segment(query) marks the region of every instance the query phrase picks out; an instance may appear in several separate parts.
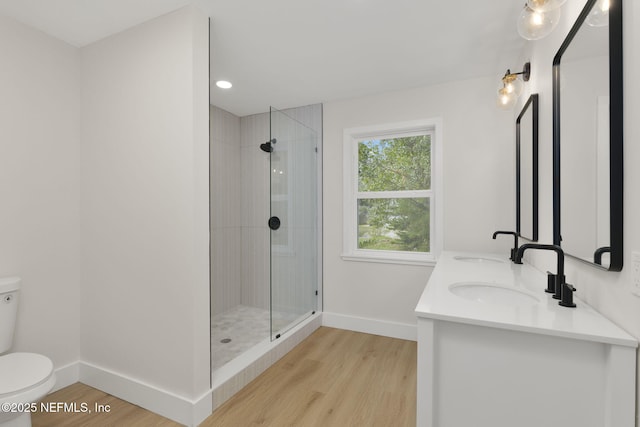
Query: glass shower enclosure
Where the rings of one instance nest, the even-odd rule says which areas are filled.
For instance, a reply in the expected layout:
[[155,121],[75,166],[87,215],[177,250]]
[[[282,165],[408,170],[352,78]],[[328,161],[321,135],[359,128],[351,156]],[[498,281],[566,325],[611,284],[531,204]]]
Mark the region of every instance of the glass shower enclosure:
[[319,309],[320,268],[321,226],[320,190],[322,107],[318,104],[287,109],[283,112],[275,109],[261,113],[240,117],[213,105],[210,109],[211,131],[210,205],[211,221],[211,357],[214,384],[226,378],[248,359],[239,356],[247,353],[249,359],[279,343],[278,338]]
[[275,340],[283,333],[317,311],[318,291],[318,158],[318,137],[317,132],[294,119],[283,112],[271,107],[270,112],[270,216],[268,220],[270,231],[270,285],[271,339]]

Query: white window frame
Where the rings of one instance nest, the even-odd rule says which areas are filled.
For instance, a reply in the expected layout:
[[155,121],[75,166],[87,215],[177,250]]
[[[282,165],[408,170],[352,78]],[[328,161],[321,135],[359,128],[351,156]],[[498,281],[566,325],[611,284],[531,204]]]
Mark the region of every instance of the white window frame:
[[[343,260],[400,264],[423,265],[434,265],[442,251],[443,213],[442,170],[443,161],[442,150],[442,118],[432,118],[420,120],[344,129],[343,145],[343,185],[344,207],[343,224],[343,252],[341,256]],[[391,192],[378,193],[374,192],[358,192],[358,145],[362,140],[413,136],[431,134],[431,190]],[[359,249],[357,245],[358,239],[357,199],[361,198],[394,197],[393,193],[400,197],[430,197],[430,252],[426,253]]]

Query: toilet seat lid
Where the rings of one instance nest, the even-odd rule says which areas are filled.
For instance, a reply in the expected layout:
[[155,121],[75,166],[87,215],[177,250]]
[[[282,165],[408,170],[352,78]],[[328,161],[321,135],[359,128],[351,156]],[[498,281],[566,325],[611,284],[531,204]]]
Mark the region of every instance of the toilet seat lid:
[[11,353],[6,355],[0,356],[0,387],[0,395],[13,393],[36,386],[46,381],[53,374],[53,364],[51,360],[45,356],[33,353]]

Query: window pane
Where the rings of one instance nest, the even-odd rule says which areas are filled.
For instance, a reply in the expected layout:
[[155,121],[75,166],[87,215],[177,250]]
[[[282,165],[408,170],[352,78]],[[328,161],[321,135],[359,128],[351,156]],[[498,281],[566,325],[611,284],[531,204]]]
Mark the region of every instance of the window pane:
[[431,135],[414,136],[390,139],[372,139],[358,142],[358,191],[394,191],[417,190],[429,190],[431,186]]
[[358,199],[358,249],[364,249],[397,251],[430,252],[430,202],[429,198],[397,198],[395,199]]

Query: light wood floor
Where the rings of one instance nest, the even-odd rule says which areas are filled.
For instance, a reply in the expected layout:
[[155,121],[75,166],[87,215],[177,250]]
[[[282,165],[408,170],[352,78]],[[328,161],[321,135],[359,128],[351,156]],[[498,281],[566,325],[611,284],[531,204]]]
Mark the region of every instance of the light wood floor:
[[381,426],[388,427],[415,426],[416,402],[416,359],[417,348],[415,342],[401,340],[323,327],[318,330],[217,410],[201,425],[206,427],[269,426],[337,426]]
[[[298,427],[313,426],[327,427],[360,426],[415,426],[416,402],[416,342],[407,341],[323,327],[318,330],[218,409],[202,423],[202,427],[294,426]],[[92,409],[94,403],[111,405],[111,413],[105,414],[33,413],[33,427],[48,426],[178,426],[171,421],[85,385],[75,384],[46,397],[49,402],[87,402]]]

